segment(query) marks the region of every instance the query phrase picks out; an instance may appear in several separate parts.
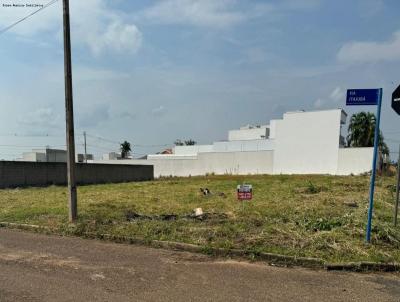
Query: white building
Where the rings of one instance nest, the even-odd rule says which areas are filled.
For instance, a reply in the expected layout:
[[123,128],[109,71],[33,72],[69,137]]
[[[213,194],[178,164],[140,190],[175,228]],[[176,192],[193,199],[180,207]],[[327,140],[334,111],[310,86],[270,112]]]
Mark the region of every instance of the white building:
[[104,161],[117,160],[121,159],[121,153],[114,152],[110,152],[110,153],[103,154],[102,158]]
[[373,148],[345,148],[341,130],[346,121],[347,114],[341,109],[306,112],[303,111],[289,112],[284,114],[282,119],[273,120],[267,125],[253,127],[248,125],[237,130],[230,130],[228,136],[228,141],[216,142],[210,145],[178,146],[174,147],[173,154],[160,154],[148,155],[147,160],[131,161],[132,164],[145,163],[154,165],[155,177],[162,176],[187,176],[204,175],[208,173],[223,174],[326,174],[337,175],[358,174],[370,171],[373,152]]
[[[67,151],[58,149],[44,148],[46,149],[34,149],[30,152],[25,152],[22,154],[22,158],[17,159],[18,161],[35,162],[67,162]],[[81,163],[85,161],[85,154],[77,154],[76,157],[77,162]],[[94,158],[92,154],[87,154],[87,160],[92,162]]]
[[104,161],[121,160],[129,160],[133,159],[133,156],[131,155],[126,156],[126,158],[122,158],[122,156],[120,152],[108,152],[110,153],[103,154],[102,159]]
[[67,160],[67,152],[64,150],[47,148],[43,149],[34,149],[30,152],[24,152],[21,159],[17,159],[20,161],[37,162],[66,162]]

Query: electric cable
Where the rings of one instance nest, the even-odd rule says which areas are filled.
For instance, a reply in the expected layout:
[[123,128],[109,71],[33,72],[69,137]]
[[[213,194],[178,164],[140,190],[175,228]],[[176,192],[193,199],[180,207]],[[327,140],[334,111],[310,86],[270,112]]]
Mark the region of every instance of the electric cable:
[[0,36],[14,27],[19,24],[36,14],[48,7],[49,7],[59,1],[57,0],[53,0],[49,2],[42,7],[28,15],[21,19],[6,27],[0,30]]

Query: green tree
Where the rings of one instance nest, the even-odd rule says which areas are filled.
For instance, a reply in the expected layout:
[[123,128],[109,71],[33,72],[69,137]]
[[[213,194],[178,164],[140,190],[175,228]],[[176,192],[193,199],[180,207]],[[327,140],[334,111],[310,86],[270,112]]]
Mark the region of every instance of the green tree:
[[180,139],[176,139],[174,143],[175,146],[183,146],[184,144]]
[[192,146],[197,144],[197,142],[191,139],[187,140],[184,141],[186,142],[184,142],[186,146]]
[[[376,117],[373,113],[367,112],[359,112],[351,116],[350,123],[348,129],[347,143],[349,147],[372,147],[374,144],[374,137],[376,121]],[[379,134],[379,148],[383,154],[389,154],[389,149],[384,141],[384,137],[381,131]]]
[[128,141],[124,141],[124,142],[120,144],[120,148],[121,154],[122,159],[127,159],[130,154],[132,150],[131,149],[131,145]]
[[176,139],[174,143],[176,147],[177,146],[185,146],[183,145],[189,146],[196,145],[197,143],[197,142],[191,139],[182,141],[181,139],[177,139],[177,141]]

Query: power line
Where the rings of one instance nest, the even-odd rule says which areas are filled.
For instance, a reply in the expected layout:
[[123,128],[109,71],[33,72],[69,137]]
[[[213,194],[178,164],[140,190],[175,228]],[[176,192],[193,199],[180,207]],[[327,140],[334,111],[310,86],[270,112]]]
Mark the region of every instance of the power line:
[[118,144],[119,146],[120,142],[118,142],[111,140],[103,138],[103,137],[92,135],[88,133],[85,134],[89,137],[90,137],[100,140],[110,143],[114,144]]
[[[120,145],[120,142],[118,142],[108,139],[98,136],[92,135],[88,133],[86,135],[89,137],[96,138],[94,139],[102,140],[102,141],[114,144],[116,144]],[[143,145],[133,144],[134,149],[136,147],[146,148],[149,147],[165,147],[173,145],[174,144],[167,144]]]
[[0,145],[0,147],[9,148],[38,148],[55,147],[64,147],[67,145]]
[[53,0],[49,2],[42,7],[28,15],[14,23],[1,30],[0,31],[0,35],[4,34],[6,32],[20,23],[31,17],[36,14],[59,1],[57,0]]
[[0,134],[0,137],[54,137],[61,138],[61,136],[59,135],[40,134],[22,134],[14,133],[12,134]]
[[[103,147],[89,144],[87,144],[87,147],[89,147],[105,151],[109,151],[109,152],[111,151],[110,148]],[[83,144],[82,145],[83,147]]]

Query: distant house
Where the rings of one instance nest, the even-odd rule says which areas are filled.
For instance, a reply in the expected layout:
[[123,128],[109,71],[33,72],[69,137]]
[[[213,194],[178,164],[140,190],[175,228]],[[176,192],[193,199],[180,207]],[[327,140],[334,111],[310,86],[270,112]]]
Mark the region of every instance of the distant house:
[[169,149],[166,149],[160,152],[156,153],[157,154],[161,154],[165,155],[169,154],[173,154],[173,150],[171,148],[167,148]]
[[[67,151],[58,149],[44,148],[46,149],[34,149],[30,152],[24,152],[21,158],[17,159],[17,161],[34,162],[63,162],[63,163],[67,162]],[[76,162],[84,162],[85,154],[76,154]],[[94,160],[94,156],[91,154],[86,154],[87,158],[90,162]]]
[[110,152],[106,154],[103,154],[103,155],[102,159],[106,161],[115,160],[120,160],[122,158],[121,153],[114,152]]
[[24,152],[22,158],[17,160],[20,160],[18,161],[37,162],[66,162],[67,160],[67,151],[65,150],[54,149],[48,148],[44,148],[46,149],[34,149],[30,152]]

